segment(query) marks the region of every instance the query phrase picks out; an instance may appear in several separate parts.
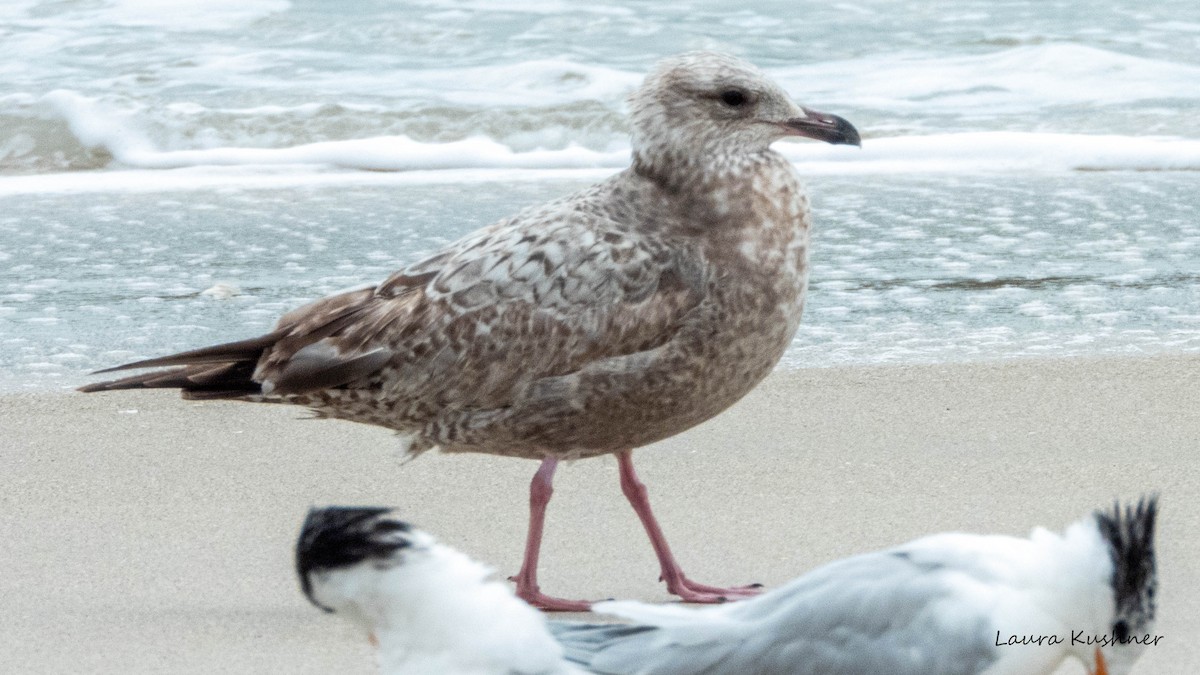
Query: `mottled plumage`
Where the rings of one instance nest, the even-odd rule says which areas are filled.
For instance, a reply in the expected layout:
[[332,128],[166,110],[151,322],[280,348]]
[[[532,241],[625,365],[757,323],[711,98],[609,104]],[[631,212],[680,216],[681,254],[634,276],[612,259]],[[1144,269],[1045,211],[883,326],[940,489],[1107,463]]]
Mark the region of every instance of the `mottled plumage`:
[[140,387],[178,387],[186,396],[290,403],[309,407],[321,415],[385,426],[405,435],[412,451],[476,452],[541,459],[549,463],[547,482],[555,461],[622,452],[669,437],[710,418],[741,398],[772,369],[794,336],[804,305],[810,220],[808,199],[792,166],[768,145],[785,136],[807,136],[834,143],[858,143],[858,133],[843,119],[798,107],[754,66],[727,55],[699,51],[663,61],[632,96],[633,166],[595,186],[489,226],[398,272],[375,287],[325,298],[282,316],[275,331],[260,338],[119,367],[183,366],[86,387],[84,391]]

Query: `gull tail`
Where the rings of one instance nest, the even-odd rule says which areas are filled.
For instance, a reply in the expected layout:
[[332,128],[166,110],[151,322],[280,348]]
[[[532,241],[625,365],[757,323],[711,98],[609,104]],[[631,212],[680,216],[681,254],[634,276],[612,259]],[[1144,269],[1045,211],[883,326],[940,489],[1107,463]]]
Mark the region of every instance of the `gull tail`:
[[1154,620],[1156,607],[1157,571],[1154,539],[1158,507],[1158,495],[1141,497],[1135,504],[1116,504],[1109,510],[1095,512],[1097,526],[1108,547],[1113,566],[1113,575],[1111,580],[1119,616],[1135,626],[1147,625]]
[[114,380],[85,385],[78,390],[87,393],[131,389],[158,388],[181,389],[184,398],[195,399],[237,398],[262,393],[261,384],[251,379],[257,364],[265,351],[275,345],[284,335],[285,331],[276,331],[256,338],[212,346],[162,357],[133,362],[98,371],[103,373],[142,368],[160,368],[149,372]]
[[130,389],[159,388],[180,389],[186,399],[238,399],[261,400],[261,396],[299,394],[342,386],[369,376],[388,362],[391,352],[372,343],[379,331],[388,327],[400,315],[389,313],[386,306],[374,302],[374,289],[367,288],[327,297],[282,316],[276,330],[258,337],[126,364],[104,370],[99,373],[142,368],[158,368],[148,373],[83,386],[79,390],[86,393]]

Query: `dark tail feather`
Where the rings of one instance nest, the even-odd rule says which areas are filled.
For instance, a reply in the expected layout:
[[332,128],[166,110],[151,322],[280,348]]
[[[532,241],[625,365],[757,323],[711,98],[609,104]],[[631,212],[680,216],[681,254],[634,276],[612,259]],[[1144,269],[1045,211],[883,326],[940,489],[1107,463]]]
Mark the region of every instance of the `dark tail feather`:
[[78,390],[85,393],[131,389],[158,388],[181,389],[185,398],[198,399],[236,398],[261,392],[261,385],[251,379],[257,363],[265,350],[277,342],[284,335],[281,330],[257,338],[198,349],[169,356],[130,363],[96,372],[101,373],[137,368],[150,368],[166,366],[181,366],[83,386]]
[[237,398],[262,393],[262,385],[251,378],[264,353],[269,351],[277,371],[273,375],[271,393],[278,395],[302,393],[339,386],[372,374],[390,360],[390,352],[384,349],[348,348],[344,354],[338,345],[323,344],[324,340],[354,324],[371,305],[374,289],[364,289],[328,297],[283,316],[277,330],[258,337],[125,364],[96,372],[101,373],[140,368],[168,368],[126,378],[83,386],[80,391],[91,392],[147,388],[173,388],[183,390],[183,397],[192,399]]

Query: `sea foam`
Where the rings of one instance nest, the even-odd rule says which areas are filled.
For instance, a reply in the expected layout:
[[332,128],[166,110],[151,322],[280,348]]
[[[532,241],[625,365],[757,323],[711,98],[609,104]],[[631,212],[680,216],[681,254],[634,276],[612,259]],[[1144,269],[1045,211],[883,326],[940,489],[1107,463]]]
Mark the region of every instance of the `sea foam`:
[[[8,177],[0,181],[0,195],[45,192],[111,190],[143,191],[210,188],[225,185],[268,187],[299,184],[407,182],[411,183],[468,183],[492,180],[577,180],[603,176],[628,165],[628,148],[602,152],[576,146],[561,149],[518,152],[491,139],[480,137],[445,143],[424,143],[402,136],[323,142],[278,149],[229,147],[171,151],[156,150],[143,137],[117,126],[91,122],[73,127],[113,158],[114,168],[126,170]],[[781,142],[775,145],[805,175],[1100,171],[1200,171],[1200,140],[1159,137],[1002,132],[967,133],[866,138],[861,149],[810,143]],[[168,169],[192,169],[190,173],[161,172]],[[388,178],[378,172],[409,175]]]
[[292,4],[287,0],[206,0],[199,2],[192,0],[108,0],[93,9],[86,10],[80,15],[95,24],[136,27],[144,26],[174,30],[203,31],[235,28],[272,14],[286,11]]
[[1103,106],[1149,100],[1200,100],[1200,65],[1148,58],[1077,44],[1049,43],[1014,47],[975,54],[948,55],[911,51],[900,53],[874,54],[858,58],[774,69],[770,71],[786,88],[810,100],[905,113],[957,113],[978,118],[1072,105]]

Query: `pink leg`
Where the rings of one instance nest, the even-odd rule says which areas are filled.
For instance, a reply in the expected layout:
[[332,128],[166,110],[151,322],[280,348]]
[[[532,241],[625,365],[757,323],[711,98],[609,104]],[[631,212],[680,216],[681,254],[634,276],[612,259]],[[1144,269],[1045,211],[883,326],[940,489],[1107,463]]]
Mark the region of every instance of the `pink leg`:
[[619,465],[621,488],[645,528],[660,563],[661,571],[660,580],[665,581],[669,592],[688,602],[715,603],[757,595],[761,585],[729,588],[719,588],[696,583],[687,578],[672,553],[659,524],[653,514],[648,500],[646,487],[637,476],[632,463],[631,449],[617,453]]
[[567,600],[541,594],[537,580],[537,570],[546,509],[553,493],[552,481],[558,462],[556,458],[546,457],[533,477],[530,487],[530,520],[523,563],[518,575],[509,578],[516,582],[516,595],[531,605],[543,610],[554,611],[571,611],[584,612],[589,611],[591,602]]

